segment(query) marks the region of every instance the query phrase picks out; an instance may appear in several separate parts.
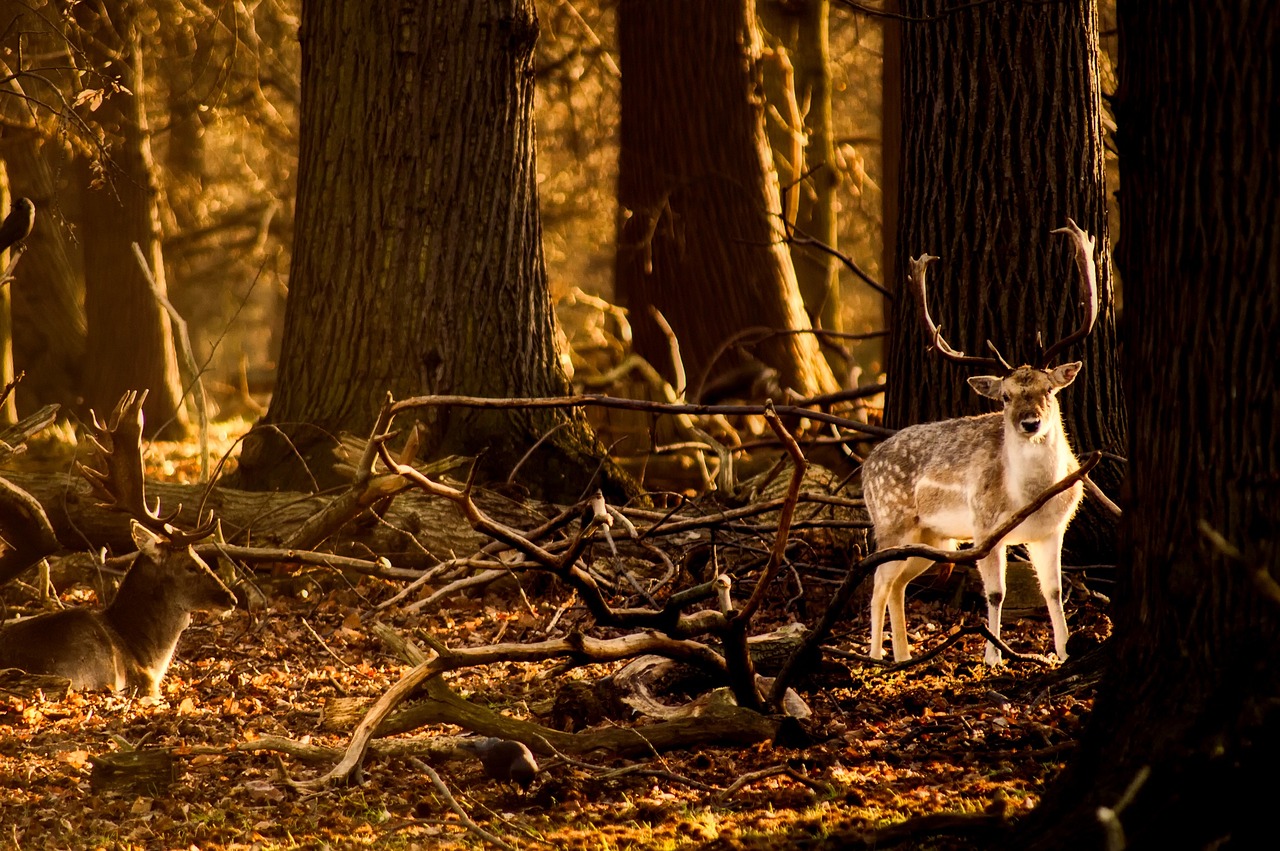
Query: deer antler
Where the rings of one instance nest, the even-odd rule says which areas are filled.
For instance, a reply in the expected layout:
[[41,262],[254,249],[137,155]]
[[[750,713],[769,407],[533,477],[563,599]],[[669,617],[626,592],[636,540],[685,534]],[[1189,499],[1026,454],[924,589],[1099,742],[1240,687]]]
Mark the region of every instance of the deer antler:
[[149,391],[126,391],[115,407],[105,425],[93,411],[88,437],[106,467],[104,471],[77,462],[76,467],[95,493],[105,504],[124,512],[152,531],[163,535],[174,545],[185,546],[207,537],[215,527],[212,515],[193,532],[187,533],[175,529],[171,524],[181,510],[181,505],[166,515],[161,515],[158,498],[153,509],[147,504],[141,444],[143,428],[143,405]]
[[1091,332],[1096,321],[1099,308],[1096,269],[1094,257],[1095,241],[1071,219],[1067,218],[1067,226],[1053,230],[1052,233],[1066,233],[1074,240],[1076,252],[1076,263],[1080,277],[1080,286],[1084,316],[1082,323],[1073,333],[1051,345],[1041,356],[1041,367],[1047,368],[1057,356],[1071,346],[1087,337]]
[[986,342],[996,357],[970,356],[953,348],[941,335],[941,328],[936,325],[929,312],[927,303],[926,273],[928,265],[939,258],[926,253],[917,258],[909,259],[910,270],[909,278],[923,324],[930,337],[931,347],[948,360],[956,363],[971,364],[1012,371],[1012,367],[1005,360],[991,341]]

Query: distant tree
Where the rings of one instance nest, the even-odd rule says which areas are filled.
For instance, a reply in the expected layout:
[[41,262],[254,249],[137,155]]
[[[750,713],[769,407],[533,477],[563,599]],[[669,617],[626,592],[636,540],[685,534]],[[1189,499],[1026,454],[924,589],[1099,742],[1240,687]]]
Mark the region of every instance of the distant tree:
[[8,80],[0,90],[0,151],[13,196],[30,198],[36,206],[36,223],[10,289],[12,304],[15,368],[26,375],[15,395],[22,416],[48,403],[58,403],[73,411],[81,396],[86,330],[83,309],[84,286],[81,250],[72,233],[71,223],[79,194],[74,182],[73,156],[95,154],[91,127],[73,110],[74,97],[93,73],[70,45],[65,29],[68,25],[58,9],[48,3],[0,4],[0,73]]
[[[782,213],[801,235],[818,240],[833,249],[838,248],[837,190],[840,182],[833,131],[830,55],[828,34],[829,0],[762,0],[757,7],[772,53],[765,65],[766,94],[769,110],[766,126],[774,155],[774,165],[785,191]],[[815,326],[830,331],[842,331],[839,260],[831,253],[797,241],[791,248],[791,258],[808,316]],[[840,376],[850,367],[826,348],[831,366]]]
[[[13,392],[15,381],[13,354],[13,336],[10,290],[8,286],[0,287],[0,381],[9,391],[0,405],[0,422],[13,423],[17,421],[17,410]],[[6,170],[0,169],[0,208],[7,213],[13,208],[13,198],[11,194]],[[11,253],[8,249],[0,250],[0,270],[7,269]]]
[[[14,25],[4,31],[15,47],[8,91],[24,120],[23,132],[69,142],[79,156],[68,172],[81,196],[74,202],[41,203],[36,216],[42,239],[65,236],[63,217],[68,210],[79,211],[76,235],[83,248],[85,337],[68,336],[68,351],[83,351],[80,393],[84,409],[108,413],[125,390],[147,388],[147,427],[151,435],[182,436],[186,422],[170,320],[160,306],[132,248],[136,242],[161,294],[165,286],[155,174],[146,109],[147,81],[143,68],[143,30],[153,25],[145,5],[126,0],[107,0],[93,4],[39,3],[9,10]],[[77,321],[66,315],[79,280],[68,280],[79,264],[55,251],[27,270],[51,273],[48,296],[32,299],[38,311],[50,308],[50,316],[40,316],[40,325],[76,331]],[[47,154],[30,140],[6,144],[5,155],[14,183],[49,190]],[[21,279],[18,287],[32,289],[32,281]],[[53,370],[66,358],[49,358]]]
[[[487,0],[467,3],[397,4],[318,0],[303,3],[301,150],[295,243],[277,384],[268,412],[246,439],[236,484],[259,488],[327,487],[344,480],[332,454],[340,432],[366,436],[386,392],[398,398],[431,393],[498,397],[564,394],[570,387],[557,355],[541,245],[533,129],[533,46],[539,30],[532,0]],[[578,499],[603,454],[583,416],[555,411],[490,411],[454,407],[426,412],[425,455],[480,455],[483,475],[504,479],[544,436],[521,466],[521,481],[545,497]]]
[[57,403],[69,411],[76,409],[81,391],[87,329],[83,307],[84,285],[83,254],[72,238],[67,215],[78,193],[71,191],[70,151],[54,140],[45,139],[34,127],[9,133],[0,143],[0,149],[10,180],[11,196],[31,198],[37,209],[37,225],[26,241],[26,250],[15,273],[17,279],[9,287],[11,293],[15,368],[25,375],[15,395],[19,414],[26,415],[46,404]]
[[[289,96],[296,93],[297,15],[290,2],[211,7],[195,0],[122,1],[100,4],[40,0],[0,5],[0,40],[6,85],[0,88],[0,149],[16,192],[36,201],[39,222],[13,288],[15,363],[27,372],[17,397],[22,409],[53,401],[75,411],[86,397],[94,407],[109,401],[118,382],[101,380],[108,370],[128,371],[127,385],[152,384],[152,364],[172,360],[172,352],[140,353],[167,344],[166,317],[155,308],[130,243],[138,241],[157,280],[190,323],[198,355],[209,355],[215,338],[234,365],[245,346],[265,360],[268,334],[244,333],[251,322],[263,323],[261,302],[273,299],[273,262],[287,268],[292,173],[297,169]],[[147,422],[155,427],[173,416],[162,411],[166,394],[152,388]],[[94,349],[86,361],[86,308],[94,317]],[[88,253],[93,290],[86,299],[83,258]],[[145,73],[145,88],[133,85],[134,68]],[[249,288],[256,287],[258,305],[245,303]]]
[[180,437],[187,424],[170,317],[159,303],[132,246],[138,244],[157,290],[167,292],[158,207],[158,184],[151,149],[146,103],[149,85],[144,72],[143,20],[149,10],[131,0],[105,0],[96,4],[78,4],[71,9],[76,25],[67,35],[91,62],[103,97],[91,119],[108,141],[110,157],[81,161],[80,181],[83,190],[79,236],[83,243],[87,332],[83,395],[86,406],[104,414],[112,410],[124,391],[147,388],[146,423],[150,436]]
[[1125,281],[1125,386],[1133,416],[1123,558],[1133,578],[1113,602],[1115,630],[1108,647],[1111,662],[1079,749],[1014,844],[1021,849],[1256,847],[1274,832],[1274,769],[1280,753],[1280,445],[1280,369],[1274,330],[1280,326],[1280,171],[1276,167],[1276,105],[1280,100],[1280,18],[1269,3],[1215,2],[1119,5],[1121,68],[1117,98],[1124,228],[1116,259]]
[[194,0],[152,0],[151,6],[164,24],[149,35],[149,58],[155,69],[154,144],[162,182],[164,245],[171,300],[188,323],[195,353],[217,381],[237,372],[243,355],[261,371],[278,351],[278,320],[282,315],[284,281],[289,265],[298,150],[297,125],[297,90],[300,71],[296,0],[247,4],[208,4]]
[[[907,258],[928,252],[941,258],[930,270],[931,311],[950,343],[969,354],[987,354],[986,341],[991,339],[1014,365],[1033,361],[1040,352],[1037,335],[1049,342],[1066,336],[1080,321],[1072,247],[1066,237],[1050,234],[1070,217],[1098,240],[1098,278],[1104,294],[1101,316],[1091,337],[1065,354],[1086,364],[1079,380],[1061,397],[1066,428],[1076,449],[1123,452],[1127,420],[1119,380],[1108,243],[1097,52],[1098,31],[1094,0],[1044,4],[969,4],[950,10],[931,2],[901,0],[902,13],[925,21],[901,24],[901,146],[895,265],[887,280],[900,289]],[[885,424],[895,426],[987,411],[990,406],[965,384],[971,371],[931,354],[913,300],[899,293],[892,306]],[[1092,500],[1069,529],[1067,545],[1076,559],[1110,561],[1114,552],[1114,521]],[[1108,462],[1092,475],[1105,490],[1115,495],[1123,470]]]
[[763,125],[760,58],[761,42],[752,0],[711,0],[695,4],[676,0],[620,0],[619,25],[622,72],[621,146],[618,200],[623,212],[616,267],[618,295],[630,309],[635,349],[675,383],[669,339],[650,312],[659,309],[674,331],[691,391],[710,368],[721,374],[756,359],[777,371],[781,384],[805,395],[839,388],[811,333],[739,336],[750,329],[787,332],[810,329],[781,227],[779,187]]

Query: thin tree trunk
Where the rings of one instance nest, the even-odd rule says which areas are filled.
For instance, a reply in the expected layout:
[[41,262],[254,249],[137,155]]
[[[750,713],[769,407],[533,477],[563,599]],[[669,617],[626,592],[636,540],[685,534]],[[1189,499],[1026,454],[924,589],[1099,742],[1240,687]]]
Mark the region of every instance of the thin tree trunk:
[[[882,24],[883,36],[883,56],[881,72],[881,275],[883,283],[889,287],[899,288],[900,272],[897,266],[901,186],[903,86],[902,45],[902,25],[894,18],[885,18]],[[883,302],[879,327],[887,327],[887,321],[892,315],[892,305]],[[899,13],[899,0],[885,0],[884,7],[888,13]],[[887,349],[882,349],[882,364],[887,360]]]
[[[930,270],[931,311],[950,343],[969,354],[987,354],[986,341],[993,341],[1012,364],[1034,362],[1041,352],[1038,336],[1047,343],[1065,336],[1082,321],[1071,242],[1050,232],[1071,218],[1097,239],[1101,314],[1091,338],[1063,355],[1086,363],[1081,377],[1061,398],[1066,429],[1076,449],[1123,452],[1127,419],[1119,388],[1114,306],[1111,297],[1094,0],[1039,5],[1005,4],[970,6],[939,15],[948,3],[903,0],[901,9],[913,17],[938,15],[934,21],[902,25],[902,173],[896,265],[900,277],[908,258],[928,252],[941,258]],[[891,282],[896,289],[888,357],[889,390],[885,418],[891,427],[987,411],[990,406],[965,384],[972,371],[932,354],[914,306],[900,279]],[[1078,559],[1107,561],[1114,553],[1114,521],[1090,499],[1069,532],[1068,547]],[[1093,476],[1104,489],[1115,495],[1123,469],[1108,463]]]
[[[13,324],[11,308],[10,286],[2,286],[0,290],[0,388],[9,387],[10,391],[0,404],[0,422],[11,424],[17,421],[14,380],[13,339]],[[7,173],[7,169],[0,168],[0,208],[7,212],[11,209],[12,201]],[[0,251],[0,270],[7,269],[11,254],[10,250]]]
[[709,379],[756,359],[777,371],[781,384],[804,394],[833,391],[838,386],[811,333],[784,333],[810,328],[781,229],[779,188],[764,130],[760,100],[759,37],[752,0],[717,0],[694,4],[676,0],[623,0],[619,5],[620,50],[623,68],[619,202],[625,214],[619,238],[616,279],[619,294],[629,307],[637,351],[678,385],[670,354],[671,344],[650,311],[660,309],[678,341],[688,387],[694,393]]
[[1248,847],[1274,832],[1274,771],[1280,748],[1280,449],[1275,433],[1280,417],[1280,373],[1275,334],[1280,324],[1280,177],[1275,158],[1280,20],[1270,3],[1121,4],[1121,87],[1117,97],[1125,232],[1116,257],[1124,272],[1126,307],[1125,379],[1134,419],[1125,538],[1133,582],[1115,602],[1114,661],[1104,681],[1081,749],[1028,828],[1036,849],[1103,847],[1097,807],[1119,809],[1115,825],[1130,849]]
[[[541,244],[532,117],[534,91],[532,48],[539,29],[531,0],[513,0],[423,5],[317,1],[303,3],[303,90],[300,169],[295,246],[278,378],[268,415],[245,443],[238,482],[241,486],[303,489],[341,481],[330,454],[340,431],[367,434],[387,393],[399,398],[430,393],[496,396],[558,395],[569,388],[558,358]],[[528,486],[549,496],[578,499],[603,453],[580,413],[438,409],[426,415],[425,455],[479,455],[484,476],[504,479],[541,436],[551,435],[521,468]],[[607,466],[606,485],[621,483]],[[300,453],[310,470],[296,464]]]
[[[766,97],[772,109],[766,125],[774,155],[775,168],[784,188],[783,214],[804,235],[817,239],[834,249],[838,247],[837,189],[841,178],[836,168],[832,120],[828,32],[829,0],[767,0],[759,5],[761,21],[774,46],[775,58],[765,63]],[[830,253],[796,243],[790,253],[806,312],[815,327],[837,332],[843,330],[837,258]],[[847,375],[850,365],[832,348],[827,348],[827,359],[836,375]]]

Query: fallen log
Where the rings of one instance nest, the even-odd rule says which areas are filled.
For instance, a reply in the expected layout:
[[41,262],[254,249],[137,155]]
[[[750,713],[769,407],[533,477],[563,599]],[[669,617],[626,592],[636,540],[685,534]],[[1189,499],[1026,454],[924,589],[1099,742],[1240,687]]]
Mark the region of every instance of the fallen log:
[[[342,535],[331,538],[325,549],[340,555],[383,556],[402,568],[424,568],[454,554],[474,552],[490,540],[472,529],[450,501],[413,492],[398,495],[378,515],[366,508],[342,528]],[[211,511],[221,521],[226,540],[239,544],[267,547],[280,546],[294,530],[328,506],[337,496],[282,492],[251,492],[216,487],[207,493],[204,486],[147,481],[147,494],[159,498],[164,513],[182,506],[173,524],[186,528],[198,527],[198,513]],[[77,476],[7,472],[4,477],[27,492],[42,505],[60,545],[73,551],[104,546],[119,553],[133,550],[127,516],[99,503],[84,480]],[[535,503],[524,505],[478,490],[476,499],[488,513],[515,527],[532,527],[544,521]]]

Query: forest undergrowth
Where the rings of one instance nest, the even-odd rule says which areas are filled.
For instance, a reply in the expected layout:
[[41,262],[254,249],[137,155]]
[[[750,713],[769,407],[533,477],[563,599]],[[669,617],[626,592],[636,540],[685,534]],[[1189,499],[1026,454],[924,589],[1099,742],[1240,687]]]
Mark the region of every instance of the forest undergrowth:
[[[410,638],[432,637],[454,648],[541,640],[591,626],[590,616],[562,585],[512,578],[409,612],[406,605],[376,610],[404,584],[284,564],[252,575],[257,603],[221,619],[199,613],[182,638],[159,703],[89,692],[52,700],[0,692],[0,848],[433,848],[487,846],[456,814],[413,759],[369,755],[359,785],[317,790],[298,785],[332,766],[252,746],[272,735],[341,752],[351,731],[328,729],[323,710],[336,697],[376,699],[410,669],[371,629],[377,621]],[[892,672],[841,653],[795,684],[813,714],[783,740],[740,746],[715,745],[626,758],[600,754],[573,759],[540,756],[541,770],[527,790],[490,780],[475,758],[428,759],[474,825],[511,847],[580,849],[861,847],[982,848],[1031,808],[1069,757],[1094,698],[1091,678],[1016,660],[993,670],[982,664],[982,638],[972,635],[919,666]],[[566,709],[556,700],[568,680],[598,681],[620,666],[510,662],[458,671],[445,677],[455,692],[494,711],[551,725]],[[151,792],[98,791],[93,779],[93,758],[131,748],[166,748],[177,757],[171,785]],[[937,644],[959,623],[975,624],[979,613],[926,591],[909,597],[908,616],[917,653]],[[834,579],[804,582],[805,600],[777,596],[759,617],[761,629],[819,616]],[[147,458],[156,478],[193,481],[199,467],[191,444],[154,445]],[[1111,628],[1102,602],[1077,592],[1067,603],[1072,632],[1095,645]],[[1003,638],[1018,651],[1041,651],[1052,644],[1046,618],[1006,619]],[[868,630],[865,598],[858,597],[831,646],[863,653]],[[39,606],[32,587],[11,583],[4,594],[9,616]],[[94,599],[83,583],[58,588],[65,603],[82,606]],[[419,729],[401,738],[459,736],[464,730],[439,726]]]

